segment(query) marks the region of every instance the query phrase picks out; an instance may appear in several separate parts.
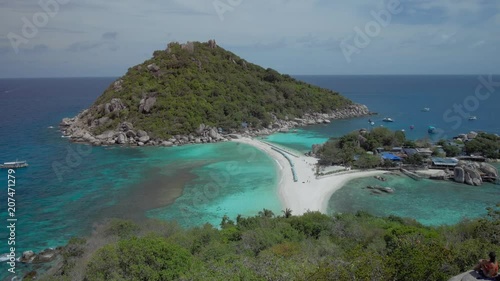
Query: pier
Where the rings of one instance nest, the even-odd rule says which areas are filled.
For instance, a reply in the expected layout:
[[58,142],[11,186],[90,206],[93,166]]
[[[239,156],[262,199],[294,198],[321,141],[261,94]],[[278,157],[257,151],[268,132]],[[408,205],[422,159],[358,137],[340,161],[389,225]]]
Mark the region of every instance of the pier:
[[419,175],[415,173],[410,171],[403,168],[401,168],[400,171],[404,174],[415,180],[417,180],[417,181],[422,179],[423,178]]

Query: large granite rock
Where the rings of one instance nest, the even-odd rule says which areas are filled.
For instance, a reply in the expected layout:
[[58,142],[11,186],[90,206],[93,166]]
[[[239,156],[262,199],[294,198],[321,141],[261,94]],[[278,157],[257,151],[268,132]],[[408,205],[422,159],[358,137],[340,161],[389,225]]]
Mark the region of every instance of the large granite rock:
[[124,144],[128,142],[127,135],[126,137],[125,133],[120,133],[117,138],[116,143],[119,144]]
[[458,166],[454,168],[454,181],[458,182],[459,183],[464,183],[465,181],[465,173],[463,168]]
[[138,130],[140,131],[137,131],[137,136],[140,138],[146,136],[148,136],[148,133],[142,130]]
[[124,132],[128,132],[129,131],[134,129],[132,128],[134,128],[132,123],[128,122],[124,122],[120,124],[120,130]]
[[147,136],[140,137],[138,141],[143,143],[147,143],[150,139],[150,137],[146,135]]
[[488,163],[481,163],[479,168],[481,172],[482,172],[487,176],[489,177],[493,177],[498,178],[498,170],[492,165]]
[[105,113],[108,114],[114,112],[118,112],[127,108],[123,102],[118,98],[113,98],[110,102],[105,104],[104,107]]
[[470,184],[468,185],[473,185],[477,186],[482,184],[482,179],[480,173],[473,167],[466,167],[468,166],[464,167],[465,177],[465,183]]
[[23,253],[21,259],[20,257],[20,262],[25,263],[31,263],[34,259],[36,256],[36,254],[32,251],[26,251],[24,252]]
[[140,101],[139,110],[142,113],[151,113],[151,111],[156,102],[156,97],[147,97],[149,98],[145,98]]
[[101,134],[96,136],[95,138],[99,140],[102,140],[113,139],[116,133],[113,131],[105,131],[105,132]]

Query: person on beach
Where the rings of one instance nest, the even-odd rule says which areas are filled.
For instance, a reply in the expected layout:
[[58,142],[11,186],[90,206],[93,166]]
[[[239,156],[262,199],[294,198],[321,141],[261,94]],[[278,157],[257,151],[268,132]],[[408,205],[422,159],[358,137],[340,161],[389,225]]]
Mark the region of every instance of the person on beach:
[[496,260],[496,256],[495,252],[490,252],[489,255],[490,260],[482,259],[480,260],[478,264],[474,267],[474,270],[480,272],[478,273],[482,275],[485,277],[489,278],[496,277],[498,274],[498,261]]

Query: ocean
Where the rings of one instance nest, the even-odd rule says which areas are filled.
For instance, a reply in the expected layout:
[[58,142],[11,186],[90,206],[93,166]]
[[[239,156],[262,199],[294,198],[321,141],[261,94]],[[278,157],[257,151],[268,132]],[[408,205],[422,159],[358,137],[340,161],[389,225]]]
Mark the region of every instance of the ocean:
[[[225,214],[234,219],[238,214],[253,215],[266,207],[278,215],[282,210],[276,190],[277,181],[274,161],[255,148],[242,144],[224,143],[167,148],[155,147],[136,148],[98,147],[70,143],[62,136],[57,126],[62,118],[73,116],[89,106],[116,78],[66,78],[62,79],[0,79],[0,162],[28,160],[30,167],[16,170],[16,252],[18,256],[25,250],[39,251],[46,248],[65,244],[71,237],[91,233],[93,223],[112,217],[136,219],[153,218],[178,221],[182,226],[191,227],[209,223],[217,226]],[[296,133],[275,134],[266,138],[270,141],[304,152],[312,145],[363,127],[367,128],[370,117],[377,126],[383,125],[396,130],[405,129],[409,138],[437,138],[427,134],[427,127],[431,125],[441,129],[440,136],[449,136],[473,130],[500,133],[498,105],[500,101],[498,93],[476,95],[475,90],[482,83],[477,76],[296,76],[301,80],[337,91],[356,102],[365,104],[378,115],[346,120],[335,120],[330,124],[299,128]],[[394,176],[386,183],[395,187],[395,194],[388,196],[374,196],[362,188],[374,179],[360,179],[349,183],[330,199],[329,212],[352,212],[366,210],[378,215],[398,215],[412,217],[425,224],[434,225],[454,223],[465,217],[475,217],[485,215],[485,208],[498,203],[499,186],[488,185],[478,188],[442,182],[418,181]],[[0,170],[5,182],[0,197],[0,216],[5,225],[0,233],[0,253],[8,253],[7,208],[7,170]],[[4,263],[0,268],[0,278],[5,278],[6,268]],[[455,113],[455,105],[462,106],[467,112]],[[380,122],[385,117],[394,118],[394,123]],[[478,116],[476,121],[467,120],[468,114]],[[421,112],[423,107],[430,107],[430,112]],[[493,81],[500,81],[500,77],[494,76]]]

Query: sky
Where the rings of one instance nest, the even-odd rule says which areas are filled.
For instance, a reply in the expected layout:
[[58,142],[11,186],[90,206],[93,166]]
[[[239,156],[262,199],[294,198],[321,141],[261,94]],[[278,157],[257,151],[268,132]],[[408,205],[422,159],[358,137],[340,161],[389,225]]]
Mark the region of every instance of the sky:
[[141,63],[152,56],[153,51],[165,49],[169,42],[204,41],[215,39],[218,45],[233,52],[248,61],[292,75],[415,74],[498,74],[500,66],[500,1],[494,0],[281,0],[39,0],[0,0],[0,78],[23,77],[117,77],[125,74],[128,68]]

